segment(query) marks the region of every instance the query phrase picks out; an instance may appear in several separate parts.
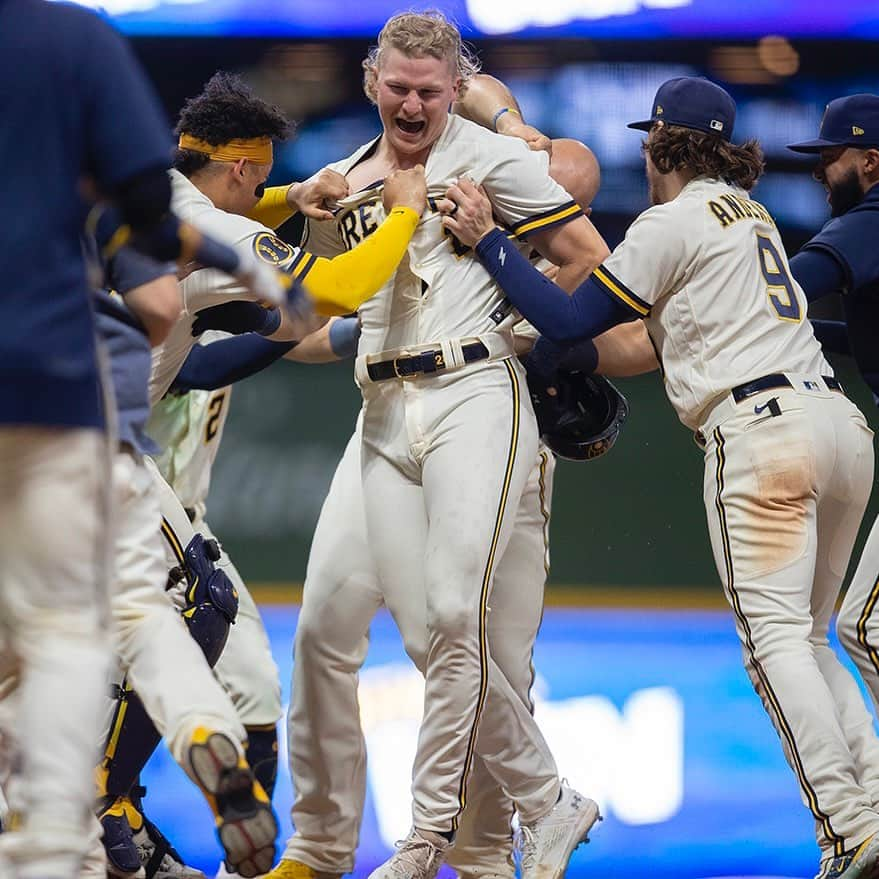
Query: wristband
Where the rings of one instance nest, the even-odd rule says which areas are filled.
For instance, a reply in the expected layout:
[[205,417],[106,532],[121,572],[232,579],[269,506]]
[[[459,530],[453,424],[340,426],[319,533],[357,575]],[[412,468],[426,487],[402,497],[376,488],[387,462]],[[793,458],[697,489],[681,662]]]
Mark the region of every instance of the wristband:
[[497,133],[497,123],[500,117],[506,113],[512,113],[522,118],[520,112],[513,107],[503,107],[495,113],[492,119],[492,129]]
[[335,321],[330,325],[328,336],[331,349],[335,356],[342,359],[355,357],[361,329],[359,319],[355,317],[346,317]]

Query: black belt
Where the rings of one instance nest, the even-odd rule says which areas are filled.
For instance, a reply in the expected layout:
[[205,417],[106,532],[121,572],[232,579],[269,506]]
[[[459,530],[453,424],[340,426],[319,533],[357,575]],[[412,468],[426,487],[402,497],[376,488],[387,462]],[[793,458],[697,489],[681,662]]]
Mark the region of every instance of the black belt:
[[[402,378],[432,374],[448,368],[441,348],[410,355],[403,355],[387,360],[367,364],[367,373],[370,379],[375,382],[398,378]],[[489,358],[489,351],[481,341],[461,345],[464,364]]]
[[[754,380],[732,388],[731,392],[736,403],[765,390],[786,387],[790,388],[795,387],[784,374],[770,374]],[[839,381],[833,377],[827,376],[821,376],[828,389],[844,393],[844,389]],[[805,386],[809,386],[809,382],[804,382]],[[817,386],[811,390],[820,390]]]

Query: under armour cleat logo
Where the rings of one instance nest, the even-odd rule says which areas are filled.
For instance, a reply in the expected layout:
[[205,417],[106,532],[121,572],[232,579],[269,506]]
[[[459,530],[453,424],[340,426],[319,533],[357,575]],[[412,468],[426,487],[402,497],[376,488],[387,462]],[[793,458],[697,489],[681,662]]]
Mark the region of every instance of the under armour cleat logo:
[[505,249],[502,247],[499,251],[498,256],[498,260],[502,268],[504,266],[506,257]]

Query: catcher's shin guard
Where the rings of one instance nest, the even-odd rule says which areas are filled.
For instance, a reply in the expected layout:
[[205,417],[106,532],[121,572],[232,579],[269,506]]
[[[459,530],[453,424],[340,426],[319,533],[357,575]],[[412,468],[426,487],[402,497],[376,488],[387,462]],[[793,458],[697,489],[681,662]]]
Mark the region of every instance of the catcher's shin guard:
[[195,534],[185,549],[182,567],[187,583],[185,594],[186,603],[182,613],[193,639],[199,644],[210,666],[214,666],[221,655],[227,639],[230,625],[234,623],[238,608],[238,596],[234,586],[225,573],[214,565],[221,555],[215,540],[205,540],[201,534]]

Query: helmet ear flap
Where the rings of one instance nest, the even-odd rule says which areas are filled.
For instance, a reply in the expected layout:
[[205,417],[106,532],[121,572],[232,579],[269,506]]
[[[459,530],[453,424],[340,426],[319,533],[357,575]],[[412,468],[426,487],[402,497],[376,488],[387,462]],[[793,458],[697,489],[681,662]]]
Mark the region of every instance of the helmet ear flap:
[[557,375],[558,394],[561,400],[560,406],[566,413],[551,429],[543,433],[542,439],[557,456],[571,461],[589,461],[606,454],[614,445],[629,411],[627,400],[612,383],[602,376],[585,374],[581,372],[562,372]]

